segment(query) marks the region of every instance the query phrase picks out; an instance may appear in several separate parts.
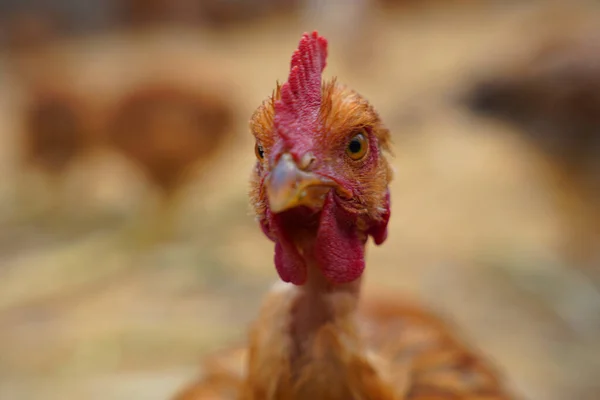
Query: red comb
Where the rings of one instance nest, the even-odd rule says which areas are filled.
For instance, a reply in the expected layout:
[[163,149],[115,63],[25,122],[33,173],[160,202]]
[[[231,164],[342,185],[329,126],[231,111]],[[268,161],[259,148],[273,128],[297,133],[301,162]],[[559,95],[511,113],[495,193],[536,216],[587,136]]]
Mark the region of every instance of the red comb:
[[327,40],[314,31],[312,34],[304,33],[296,51],[292,54],[291,67],[288,81],[281,86],[281,98],[275,102],[275,116],[274,121],[275,127],[284,140],[289,139],[302,134],[300,127],[304,131],[310,130],[314,131],[317,127],[318,114],[321,104],[321,75],[326,65],[327,51]]

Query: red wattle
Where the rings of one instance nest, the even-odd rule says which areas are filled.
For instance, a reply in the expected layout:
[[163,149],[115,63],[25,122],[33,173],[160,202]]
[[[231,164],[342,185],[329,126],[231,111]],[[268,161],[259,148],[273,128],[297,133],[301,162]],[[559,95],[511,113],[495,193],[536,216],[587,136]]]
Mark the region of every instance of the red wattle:
[[274,261],[276,269],[281,279],[285,282],[289,282],[298,285],[304,284],[307,278],[307,267],[304,260],[294,244],[289,238],[284,230],[279,227],[279,222],[276,216],[272,214],[270,227],[276,231],[274,235],[268,235],[275,238],[275,248]]
[[389,190],[387,190],[384,202],[384,207],[385,211],[381,214],[381,220],[375,222],[367,232],[368,235],[372,236],[374,241],[376,245],[380,245],[387,239],[388,233],[387,227],[390,217],[390,195]]
[[335,284],[339,284],[351,282],[360,277],[363,272],[365,267],[364,252],[364,244],[357,234],[355,227],[346,219],[336,217],[336,205],[333,197],[333,193],[331,190],[326,199],[321,213],[319,227],[315,243],[314,256],[325,277],[331,282]]

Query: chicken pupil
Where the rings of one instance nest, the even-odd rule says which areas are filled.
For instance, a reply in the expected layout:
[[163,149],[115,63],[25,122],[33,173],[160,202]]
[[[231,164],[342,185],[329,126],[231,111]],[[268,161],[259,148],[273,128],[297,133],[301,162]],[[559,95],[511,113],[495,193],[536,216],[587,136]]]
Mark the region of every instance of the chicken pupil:
[[354,154],[359,153],[362,149],[362,144],[360,140],[356,138],[355,138],[351,140],[348,146],[349,151]]

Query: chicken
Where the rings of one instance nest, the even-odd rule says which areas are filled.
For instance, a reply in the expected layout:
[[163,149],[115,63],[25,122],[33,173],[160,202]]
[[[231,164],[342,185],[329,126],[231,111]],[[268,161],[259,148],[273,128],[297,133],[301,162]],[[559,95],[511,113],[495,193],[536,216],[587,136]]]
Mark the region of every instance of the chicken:
[[57,175],[63,173],[72,161],[87,148],[89,136],[85,130],[85,115],[81,100],[75,94],[68,91],[47,90],[34,93],[30,102],[24,111],[24,161],[48,172]]
[[[19,142],[21,170],[24,174],[23,178],[18,180],[17,196],[23,197],[23,201],[19,201],[20,211],[30,215],[34,211],[27,206],[30,200],[39,201],[38,195],[31,199],[30,189],[39,189],[38,185],[33,185],[28,178],[35,176],[44,178],[43,183],[50,190],[43,196],[45,205],[54,214],[62,209],[66,192],[66,184],[69,172],[76,162],[86,157],[95,147],[94,115],[85,98],[73,88],[67,85],[59,87],[32,87],[19,117],[21,121],[20,144]],[[28,175],[31,171],[36,175]]]
[[570,262],[595,275],[600,283],[600,213],[597,208],[600,203],[600,55],[600,32],[595,32],[555,38],[542,44],[532,55],[490,78],[483,79],[475,84],[468,96],[468,106],[476,113],[508,122],[541,159],[555,200],[563,216],[563,230],[568,236],[564,244],[565,253]]
[[137,165],[160,191],[163,202],[160,211],[164,213],[165,229],[169,230],[171,214],[174,209],[174,198],[191,169],[207,165],[219,151],[233,129],[234,115],[234,106],[218,94],[207,90],[195,89],[173,81],[157,79],[135,86],[118,104],[109,124],[108,145],[116,149]]
[[479,399],[498,400],[511,398],[492,367],[460,341],[442,321],[424,311],[393,298],[359,302],[362,276],[365,268],[365,246],[370,236],[378,246],[386,240],[390,208],[389,183],[393,174],[384,153],[390,150],[390,135],[375,110],[363,96],[334,80],[322,83],[321,75],[326,63],[327,41],[315,32],[303,36],[292,57],[290,77],[254,113],[249,127],[256,140],[255,150],[257,159],[251,180],[251,201],[264,234],[275,243],[274,264],[281,280],[268,295],[251,330],[248,347],[213,357],[205,364],[203,378],[177,395],[176,400],[219,399],[412,399]]
[[65,217],[73,216],[71,207],[67,204],[75,182],[72,178],[73,166],[80,161],[88,161],[91,153],[97,146],[97,125],[102,117],[99,112],[97,99],[81,87],[74,65],[67,52],[62,48],[65,31],[63,22],[56,13],[45,12],[41,9],[33,9],[10,13],[4,17],[7,22],[5,31],[6,35],[5,71],[10,84],[7,88],[15,106],[14,120],[17,125],[16,133],[18,169],[15,192],[17,209],[14,214],[21,214],[18,220],[41,217],[58,218],[57,223],[66,222]]

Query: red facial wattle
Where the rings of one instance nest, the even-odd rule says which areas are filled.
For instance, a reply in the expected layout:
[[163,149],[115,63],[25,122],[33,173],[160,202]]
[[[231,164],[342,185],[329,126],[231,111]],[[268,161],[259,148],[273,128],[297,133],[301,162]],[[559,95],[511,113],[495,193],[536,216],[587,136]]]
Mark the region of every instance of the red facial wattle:
[[364,253],[364,241],[359,234],[355,224],[343,210],[336,206],[333,192],[330,192],[325,201],[320,217],[314,248],[314,258],[321,271],[328,280],[336,285],[353,281],[362,275],[365,266]]
[[282,280],[297,285],[301,285],[305,283],[307,276],[307,259],[314,260],[322,273],[331,283],[340,284],[353,281],[361,276],[365,268],[364,251],[365,237],[372,236],[377,245],[382,244],[387,236],[387,226],[390,214],[389,207],[389,193],[386,194],[385,209],[381,217],[372,222],[367,232],[360,232],[357,227],[357,215],[347,212],[337,204],[336,195],[332,189],[327,196],[321,212],[317,215],[318,219],[318,225],[313,245],[305,250],[309,250],[313,253],[301,255],[292,239],[292,234],[289,230],[295,228],[291,225],[284,223],[282,216],[267,211],[265,218],[261,222],[261,227],[266,236],[275,242],[275,252],[274,259],[277,272]]
[[296,285],[301,285],[306,282],[308,270],[306,262],[296,247],[294,243],[289,237],[285,231],[279,230],[277,234],[277,238],[275,242],[275,249],[274,260],[277,271],[281,279],[285,282],[290,282]]
[[382,244],[387,238],[388,232],[387,228],[391,213],[390,204],[390,194],[388,188],[385,195],[383,207],[383,212],[378,220],[374,221],[370,228],[367,232],[368,235],[373,237],[373,239],[376,245]]

